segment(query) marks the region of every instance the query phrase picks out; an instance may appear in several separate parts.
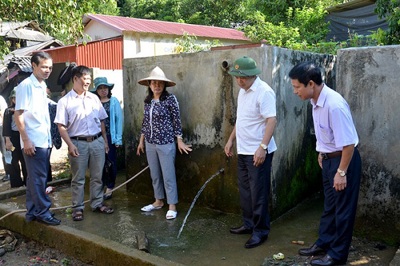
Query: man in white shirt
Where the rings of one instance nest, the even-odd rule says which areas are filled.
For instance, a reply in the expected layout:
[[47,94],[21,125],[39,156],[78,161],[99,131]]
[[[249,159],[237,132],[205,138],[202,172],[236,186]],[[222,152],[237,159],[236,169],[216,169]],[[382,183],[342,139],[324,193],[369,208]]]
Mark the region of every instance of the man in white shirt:
[[305,256],[312,256],[320,254],[326,254],[321,258],[316,258],[311,261],[311,265],[316,266],[342,265],[346,263],[352,238],[360,185],[361,169],[361,158],[356,147],[359,141],[349,106],[344,98],[338,93],[327,86],[323,83],[321,70],[312,62],[304,62],[293,67],[289,74],[295,94],[304,100],[310,99],[312,106],[312,111],[315,133],[317,141],[316,148],[318,154],[318,162],[322,170],[322,179],[324,195],[324,210],[320,220],[319,237],[311,247],[300,249],[299,254]]
[[276,97],[274,92],[268,84],[260,79],[257,75],[261,73],[261,70],[257,68],[256,62],[251,58],[245,56],[236,60],[229,74],[235,77],[237,83],[241,88],[239,92],[236,124],[225,146],[225,154],[229,157],[233,156],[233,143],[236,138],[238,161],[238,181],[240,197],[240,203],[242,211],[243,225],[235,228],[231,228],[230,232],[234,234],[251,234],[251,236],[245,244],[245,248],[253,248],[258,246],[267,240],[270,229],[270,218],[268,208],[270,186],[271,166],[273,155],[277,148],[273,136],[276,125]]
[[49,225],[58,225],[62,222],[55,218],[49,209],[52,203],[50,199],[45,192],[50,152],[50,148],[52,145],[50,131],[50,121],[49,112],[47,106],[47,97],[45,80],[50,76],[53,67],[53,63],[50,55],[44,52],[38,52],[32,56],[31,61],[33,71],[32,75],[21,82],[16,89],[16,103],[14,115],[16,125],[20,133],[21,143],[28,175],[26,183],[26,208],[27,206],[26,221],[36,220]]
[[75,221],[82,221],[84,218],[83,212],[84,208],[84,193],[85,177],[86,171],[89,165],[90,177],[90,204],[92,211],[108,214],[113,213],[113,209],[105,205],[103,201],[104,194],[103,189],[102,174],[105,161],[105,155],[109,149],[106,134],[105,123],[102,121],[107,118],[107,114],[97,95],[88,91],[91,81],[91,74],[90,69],[85,66],[76,66],[72,70],[73,89],[57,102],[57,111],[54,123],[58,124],[58,128],[61,136],[68,146],[68,154],[71,166],[72,178],[71,184],[73,209],[72,218]]

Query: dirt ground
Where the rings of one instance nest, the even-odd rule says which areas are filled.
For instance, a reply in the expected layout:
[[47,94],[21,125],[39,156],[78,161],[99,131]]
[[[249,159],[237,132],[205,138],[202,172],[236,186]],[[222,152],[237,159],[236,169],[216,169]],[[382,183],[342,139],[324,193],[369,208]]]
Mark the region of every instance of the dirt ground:
[[[388,259],[391,260],[394,255],[395,251],[392,247],[389,247],[379,242],[373,241],[369,241],[365,239],[358,238],[353,236],[349,254],[348,260],[346,265],[357,265],[380,266],[384,266],[389,265]],[[297,255],[294,256],[286,257],[282,260],[277,260],[270,257],[265,258],[264,262],[260,265],[265,266],[271,266],[275,265],[284,266],[306,266],[310,265],[311,260],[318,257],[308,257]],[[299,248],[304,248],[308,246],[299,246]]]
[[[11,232],[17,240],[14,251],[10,251],[4,252],[0,247],[0,265],[21,266],[59,265],[68,266],[66,265],[77,266],[83,266],[88,265],[76,259],[66,255],[58,250],[49,247],[35,241],[33,241],[21,235]],[[60,178],[59,175],[68,170],[67,157],[67,147],[64,142],[60,150],[53,149],[51,156],[51,161],[53,176],[53,180]],[[10,189],[9,181],[3,183],[1,180],[4,175],[4,168],[0,159],[0,191],[4,191]],[[3,239],[0,238],[0,244]]]
[[84,263],[65,254],[57,250],[41,244],[35,241],[30,240],[23,237],[14,233],[14,235],[18,240],[14,251],[10,251],[5,253],[4,255],[0,257],[0,265],[8,265],[13,266],[18,265],[23,266],[27,265],[31,266],[48,265],[62,265],[81,266],[90,265]]

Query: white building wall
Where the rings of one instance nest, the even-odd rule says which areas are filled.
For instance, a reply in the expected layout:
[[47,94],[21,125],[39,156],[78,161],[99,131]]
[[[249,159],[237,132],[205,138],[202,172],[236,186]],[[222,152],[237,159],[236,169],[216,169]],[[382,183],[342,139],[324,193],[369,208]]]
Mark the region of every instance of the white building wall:
[[84,31],[85,35],[91,36],[89,37],[91,38],[84,37],[84,41],[88,42],[92,41],[120,36],[122,34],[118,31],[108,27],[106,27],[99,23],[92,20],[87,26],[86,24]]
[[[159,56],[163,55],[174,54],[175,49],[177,45],[175,41],[180,36],[172,36],[149,34],[125,33],[124,36],[124,58],[133,58],[153,56]],[[248,42],[243,41],[225,40],[219,42],[223,45],[231,45],[248,44]],[[206,46],[208,42],[212,42],[212,40],[205,38],[197,38],[196,44]]]

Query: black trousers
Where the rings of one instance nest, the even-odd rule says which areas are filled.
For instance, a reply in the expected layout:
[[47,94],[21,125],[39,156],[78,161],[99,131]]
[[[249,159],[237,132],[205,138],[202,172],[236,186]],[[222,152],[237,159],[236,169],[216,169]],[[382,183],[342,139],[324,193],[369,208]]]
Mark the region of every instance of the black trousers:
[[[15,148],[13,152],[12,153],[12,159],[11,164],[8,169],[9,169],[10,179],[10,185],[12,188],[21,186],[26,185],[27,173],[25,162],[22,150],[21,151],[20,138],[20,133],[17,131],[12,131],[11,135],[11,139],[10,137],[12,143]],[[21,177],[21,167],[22,169],[23,180]]]
[[268,235],[270,230],[269,201],[271,166],[273,153],[270,154],[267,154],[265,161],[261,166],[255,167],[253,160],[253,155],[238,155],[238,181],[240,197],[240,204],[242,211],[243,224],[248,228],[253,229],[253,233],[261,237]]
[[333,259],[344,262],[347,261],[349,250],[351,243],[356,213],[360,185],[361,173],[361,159],[357,148],[355,148],[352,159],[347,171],[347,187],[342,191],[337,192],[333,187],[334,177],[340,164],[341,156],[321,161],[323,167],[322,171],[324,196],[324,210],[320,220],[319,237],[316,243],[319,247],[325,248],[327,252]]

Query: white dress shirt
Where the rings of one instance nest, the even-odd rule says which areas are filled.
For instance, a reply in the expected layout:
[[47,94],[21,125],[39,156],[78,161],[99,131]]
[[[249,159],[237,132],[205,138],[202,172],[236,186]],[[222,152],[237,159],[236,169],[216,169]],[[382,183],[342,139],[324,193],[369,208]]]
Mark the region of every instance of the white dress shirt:
[[[35,147],[48,148],[52,146],[50,128],[50,121],[47,96],[47,91],[46,93],[47,86],[45,81],[39,82],[35,76],[32,73],[31,76],[22,81],[16,88],[16,103],[15,110],[24,110],[23,115],[26,133]],[[24,148],[24,144],[21,138],[21,148]]]
[[[276,97],[274,92],[268,84],[257,77],[253,84],[247,91],[242,88],[240,89],[238,97],[238,102],[236,126],[237,153],[244,155],[254,155],[256,151],[260,146],[265,132],[267,123],[265,119],[276,116]],[[268,154],[278,150],[273,136],[268,144]]]
[[79,96],[73,89],[57,102],[57,113],[54,122],[66,126],[69,137],[82,136],[94,136],[101,132],[101,121],[108,117],[104,108],[97,95],[87,91]]

